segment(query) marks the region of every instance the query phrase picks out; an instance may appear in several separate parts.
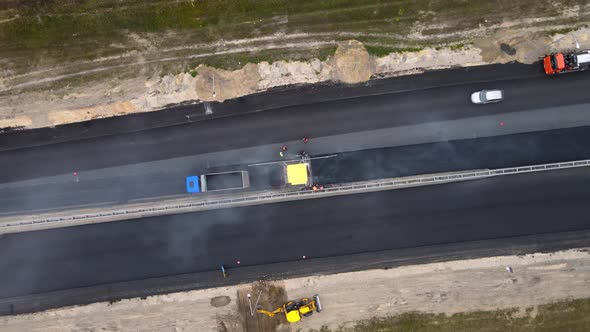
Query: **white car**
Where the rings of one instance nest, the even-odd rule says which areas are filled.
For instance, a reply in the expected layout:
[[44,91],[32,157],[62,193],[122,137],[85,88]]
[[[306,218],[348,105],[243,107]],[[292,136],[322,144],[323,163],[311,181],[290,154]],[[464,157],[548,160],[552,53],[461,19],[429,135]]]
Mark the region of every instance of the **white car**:
[[476,92],[472,93],[471,98],[472,103],[477,104],[485,104],[499,102],[503,100],[503,91],[501,90],[483,90]]

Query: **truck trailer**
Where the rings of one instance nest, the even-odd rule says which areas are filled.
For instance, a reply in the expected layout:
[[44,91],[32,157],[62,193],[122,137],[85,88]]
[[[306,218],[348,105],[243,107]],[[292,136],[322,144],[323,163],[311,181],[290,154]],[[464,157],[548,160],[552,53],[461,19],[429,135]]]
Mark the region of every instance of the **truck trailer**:
[[554,53],[547,55],[543,58],[543,62],[544,70],[547,75],[553,75],[586,70],[590,69],[590,50],[584,50],[586,51],[559,53]]
[[186,191],[190,193],[209,192],[214,191],[231,190],[244,189],[250,187],[249,174],[247,171],[230,171],[228,172],[224,172],[204,174],[197,176],[190,176],[186,177]]

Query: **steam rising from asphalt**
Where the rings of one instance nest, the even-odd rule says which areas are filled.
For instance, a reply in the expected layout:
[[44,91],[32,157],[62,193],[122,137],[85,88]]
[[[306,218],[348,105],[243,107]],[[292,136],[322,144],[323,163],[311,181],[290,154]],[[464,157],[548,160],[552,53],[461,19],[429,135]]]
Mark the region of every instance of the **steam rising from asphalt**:
[[[568,160],[585,159],[590,157],[590,149],[586,149],[577,143],[581,139],[573,135],[564,136],[554,132],[489,137],[469,140],[446,141],[433,143],[341,153],[337,158],[316,160],[312,161],[316,182],[325,184],[407,176],[473,169],[494,168],[538,164]],[[563,145],[567,150],[552,147],[556,145]],[[589,134],[578,131],[583,137]],[[561,155],[557,158],[550,155]]]

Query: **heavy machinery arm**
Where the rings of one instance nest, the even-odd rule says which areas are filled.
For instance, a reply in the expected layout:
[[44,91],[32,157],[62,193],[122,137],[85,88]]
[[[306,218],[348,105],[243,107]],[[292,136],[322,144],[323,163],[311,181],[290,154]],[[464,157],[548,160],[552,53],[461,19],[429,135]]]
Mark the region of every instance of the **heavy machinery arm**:
[[315,311],[320,312],[322,309],[319,297],[318,295],[314,295],[311,299],[307,298],[303,298],[298,301],[289,301],[273,311],[269,311],[257,308],[259,309],[255,310],[259,313],[264,314],[270,317],[274,317],[275,315],[280,313],[284,313],[287,321],[292,323],[296,322],[300,320],[302,316],[306,317],[311,315]]
[[275,315],[280,313],[283,312],[283,307],[280,307],[273,311],[269,311],[261,309],[259,309],[255,310],[259,313],[265,314],[266,315],[270,317],[274,317]]

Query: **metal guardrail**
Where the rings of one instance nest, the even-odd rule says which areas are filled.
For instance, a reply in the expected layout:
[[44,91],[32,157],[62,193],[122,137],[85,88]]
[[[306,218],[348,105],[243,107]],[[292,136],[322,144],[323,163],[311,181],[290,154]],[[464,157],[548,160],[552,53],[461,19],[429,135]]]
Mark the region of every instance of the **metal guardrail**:
[[223,208],[237,205],[256,204],[262,204],[266,202],[305,199],[313,197],[329,196],[416,186],[480,179],[490,177],[561,169],[590,166],[590,160],[575,161],[488,170],[467,171],[448,174],[409,177],[392,179],[385,179],[345,184],[333,185],[320,191],[307,190],[291,191],[284,191],[269,193],[244,193],[231,198],[209,200],[194,202],[164,204],[148,207],[142,207],[119,210],[65,216],[32,218],[27,220],[17,220],[0,223],[0,229],[5,228],[49,224],[54,223],[77,222],[85,220],[93,220],[123,216],[127,219],[188,212],[209,209]]

